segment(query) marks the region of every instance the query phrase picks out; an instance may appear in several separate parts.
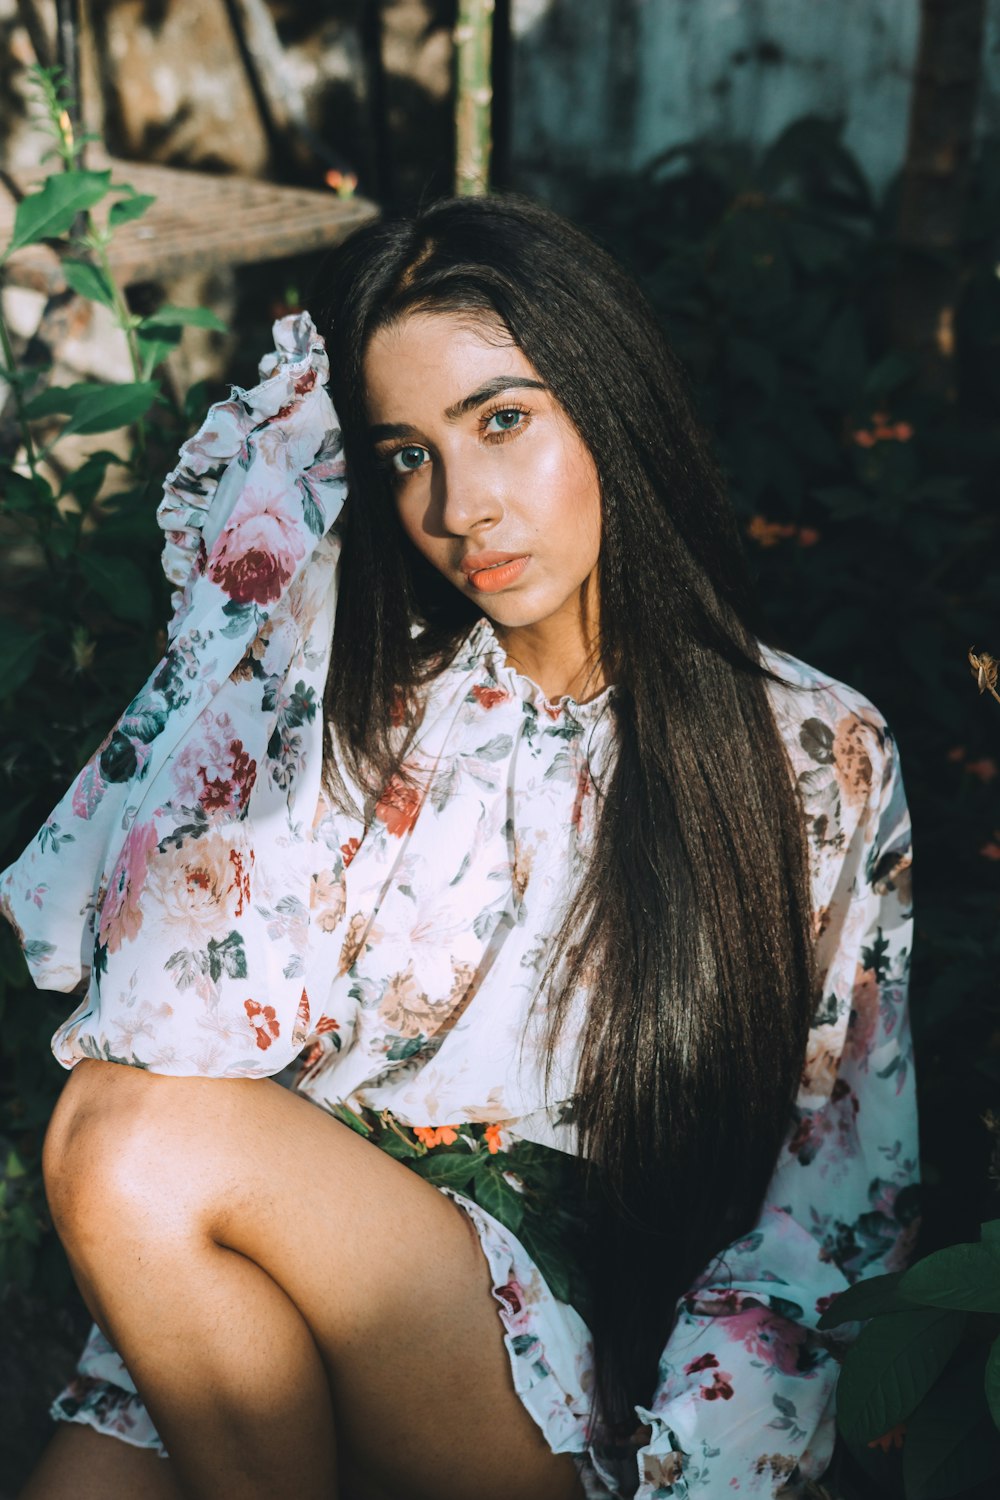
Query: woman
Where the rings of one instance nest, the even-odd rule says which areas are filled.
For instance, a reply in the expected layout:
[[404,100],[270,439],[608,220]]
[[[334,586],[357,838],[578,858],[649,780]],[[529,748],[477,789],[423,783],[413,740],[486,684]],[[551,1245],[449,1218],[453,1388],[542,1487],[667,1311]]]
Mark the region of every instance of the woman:
[[169,478],[159,511],[175,608],[163,661],[0,888],[39,985],[87,992],[52,1044],[71,1074],[45,1142],[51,1212],[97,1327],[55,1415],[68,1418],[28,1490],[31,1500],[86,1493],[464,1500],[791,1494],[829,1461],[837,1348],[815,1322],[852,1279],[901,1264],[915,1219],[916,1143],[906,995],[910,937],[909,820],[892,733],[870,701],[763,641],[732,512],[674,362],[633,282],[591,241],[553,214],[515,199],[439,203],[413,221],[367,226],[331,258],[320,294],[337,420],[324,390],[328,356],[307,315],[282,321],[262,385],[214,408]]

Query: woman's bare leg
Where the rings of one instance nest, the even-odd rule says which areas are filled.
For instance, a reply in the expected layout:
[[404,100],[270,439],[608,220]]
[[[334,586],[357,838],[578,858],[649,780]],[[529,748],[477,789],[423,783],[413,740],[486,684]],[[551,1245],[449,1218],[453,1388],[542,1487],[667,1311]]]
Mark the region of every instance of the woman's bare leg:
[[139,1448],[79,1423],[60,1422],[27,1485],[21,1492],[18,1500],[182,1500],[182,1491],[177,1482],[173,1465],[152,1450]]
[[80,1062],[64,1090],[46,1144],[46,1170],[53,1213],[85,1298],[121,1353],[175,1462],[183,1491],[195,1497],[334,1496],[339,1461],[343,1500],[566,1500],[581,1494],[572,1458],[553,1454],[513,1389],[503,1332],[480,1244],[466,1216],[436,1189],[309,1103],[267,1080],[172,1079],[113,1064]]

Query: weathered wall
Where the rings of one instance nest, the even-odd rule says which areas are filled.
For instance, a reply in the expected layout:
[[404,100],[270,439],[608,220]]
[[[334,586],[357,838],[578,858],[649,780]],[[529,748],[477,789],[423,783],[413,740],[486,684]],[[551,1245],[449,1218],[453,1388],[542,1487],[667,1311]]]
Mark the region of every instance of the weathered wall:
[[[512,170],[518,185],[560,202],[570,201],[574,182],[589,173],[635,169],[668,148],[695,137],[768,144],[790,120],[810,112],[844,120],[843,140],[880,191],[898,168],[905,149],[912,68],[919,22],[918,0],[511,0],[513,117]],[[1000,0],[989,0],[985,76],[980,112],[981,126],[1000,130]]]

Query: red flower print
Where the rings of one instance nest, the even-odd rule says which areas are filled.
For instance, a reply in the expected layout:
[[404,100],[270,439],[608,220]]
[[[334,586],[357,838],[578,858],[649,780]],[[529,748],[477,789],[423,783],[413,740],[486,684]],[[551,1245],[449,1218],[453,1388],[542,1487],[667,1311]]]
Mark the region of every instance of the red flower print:
[[244,1008],[251,1025],[256,1033],[256,1045],[262,1050],[267,1050],[280,1033],[280,1025],[277,1019],[274,1007],[269,1005],[262,1006],[256,1001],[250,999],[244,1002]]
[[473,686],[472,693],[479,704],[485,709],[490,709],[508,700],[510,696],[507,690],[499,687],[490,687],[478,684]]
[[386,827],[390,835],[401,837],[412,830],[416,822],[420,804],[420,794],[417,789],[404,783],[399,778],[393,777],[376,806],[376,814]]
[[684,1366],[684,1373],[691,1374],[707,1369],[717,1367],[719,1362],[715,1354],[709,1352],[692,1361]]
[[[238,916],[243,914],[244,904],[250,901],[250,871],[244,869],[243,856],[237,849],[230,849],[228,857],[233,870],[233,879],[231,888],[238,893],[233,915]],[[253,855],[251,850],[250,862],[253,863]]]
[[256,779],[257,762],[249,756],[240,740],[234,739],[229,746],[231,765],[229,777],[206,778],[200,800],[206,811],[225,810],[235,811],[246,807]]
[[341,845],[341,852],[343,860],[343,865],[345,869],[349,866],[360,847],[360,840],[355,837],[351,837],[346,844]]
[[732,1376],[727,1372],[719,1370],[714,1374],[711,1386],[702,1386],[700,1393],[701,1398],[706,1400],[731,1399],[734,1393],[731,1382]]
[[318,1022],[315,1028],[316,1033],[320,1035],[339,1030],[339,1022],[334,1018],[327,1016],[322,1016]]
[[265,605],[277,599],[293,574],[296,564],[305,552],[303,540],[290,518],[268,507],[268,494],[249,490],[243,494],[235,519],[225,530],[215,548],[209,567],[209,575],[236,603]]

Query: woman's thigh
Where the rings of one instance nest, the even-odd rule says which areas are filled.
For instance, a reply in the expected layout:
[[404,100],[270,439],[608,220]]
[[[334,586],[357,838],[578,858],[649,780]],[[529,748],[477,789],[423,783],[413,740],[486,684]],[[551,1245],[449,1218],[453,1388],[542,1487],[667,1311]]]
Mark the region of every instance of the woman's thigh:
[[[122,1211],[150,1225],[161,1243],[182,1243],[188,1229],[256,1262],[277,1282],[302,1314],[322,1354],[331,1384],[344,1500],[576,1500],[582,1493],[570,1455],[554,1455],[515,1390],[487,1261],[470,1220],[457,1205],[421,1178],[314,1105],[270,1080],[175,1079],[113,1064],[84,1061],[72,1072],[45,1148],[85,1160],[94,1203],[91,1232],[111,1246]],[[103,1273],[110,1285],[116,1273],[113,1248]]]

